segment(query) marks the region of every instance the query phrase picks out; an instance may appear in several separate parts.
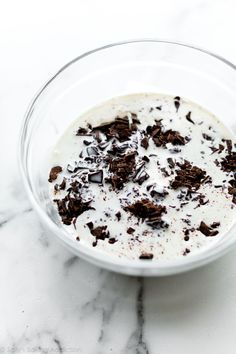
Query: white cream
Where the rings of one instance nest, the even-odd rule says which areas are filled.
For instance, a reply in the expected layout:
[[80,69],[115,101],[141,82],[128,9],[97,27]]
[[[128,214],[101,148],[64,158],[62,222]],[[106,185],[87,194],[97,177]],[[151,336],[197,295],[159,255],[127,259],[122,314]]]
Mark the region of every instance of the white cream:
[[[181,99],[177,113],[173,97],[159,94],[138,94],[114,98],[92,109],[77,119],[71,127],[64,134],[55,147],[51,162],[52,166],[59,165],[63,167],[63,172],[59,174],[57,180],[49,186],[52,199],[64,197],[66,193],[62,191],[54,193],[54,183],[61,183],[64,177],[68,178],[72,175],[65,170],[68,164],[74,165],[76,161],[83,161],[79,156],[80,152],[86,149],[83,140],[93,140],[93,137],[75,136],[79,127],[87,127],[88,123],[95,127],[103,123],[112,121],[117,116],[122,117],[131,113],[136,113],[141,124],[137,126],[139,130],[144,130],[149,125],[154,125],[156,120],[162,119],[162,123],[165,128],[178,131],[183,137],[188,136],[192,138],[185,146],[179,146],[181,152],[173,153],[173,144],[167,144],[166,148],[156,146],[153,141],[149,139],[149,147],[147,151],[138,144],[138,152],[140,156],[155,154],[147,165],[147,171],[149,178],[140,186],[136,183],[128,182],[121,191],[111,190],[111,184],[104,183],[102,188],[95,183],[90,184],[89,192],[84,196],[86,200],[93,198],[91,205],[96,210],[89,210],[80,215],[76,222],[76,230],[73,225],[64,227],[74,239],[79,236],[80,242],[90,248],[95,239],[86,224],[91,221],[97,226],[107,225],[111,237],[115,237],[118,241],[113,244],[108,243],[107,239],[99,241],[93,252],[101,251],[111,256],[129,259],[138,259],[141,253],[152,253],[155,260],[171,260],[183,256],[186,248],[190,250],[188,257],[201,248],[211,246],[221,238],[234,223],[236,214],[236,208],[232,201],[232,197],[228,193],[227,182],[231,177],[226,175],[214,162],[216,158],[224,157],[227,153],[224,151],[221,155],[213,154],[210,148],[211,142],[204,139],[201,134],[205,133],[214,138],[214,146],[218,146],[221,142],[222,138],[235,140],[231,133],[215,116],[192,102]],[[198,202],[192,202],[180,208],[181,201],[177,198],[181,190],[168,189],[169,194],[162,200],[155,202],[166,206],[167,212],[163,218],[170,224],[167,229],[154,230],[144,222],[140,221],[138,227],[136,217],[122,210],[123,206],[141,199],[136,197],[132,190],[134,186],[144,198],[151,198],[145,187],[155,183],[160,191],[171,182],[175,176],[165,177],[157,166],[157,162],[169,169],[167,161],[168,156],[180,162],[185,159],[207,172],[212,179],[214,185],[225,185],[225,188],[215,188],[206,183],[197,191],[203,193],[210,202],[196,209]],[[202,220],[208,225],[220,221],[219,234],[213,237],[207,237],[197,230]],[[185,235],[183,231],[186,228],[195,228],[195,232],[190,232],[188,241],[184,240]],[[186,120],[186,116],[190,110],[194,124]],[[128,227],[133,227],[136,231],[131,235],[127,233]],[[120,210],[122,220],[118,221],[115,215]],[[182,219],[187,219],[191,220],[191,226],[187,225]],[[161,110],[154,108],[161,106]],[[135,138],[131,136],[131,142]],[[105,212],[111,216],[105,216]],[[123,200],[128,197],[128,201]]]

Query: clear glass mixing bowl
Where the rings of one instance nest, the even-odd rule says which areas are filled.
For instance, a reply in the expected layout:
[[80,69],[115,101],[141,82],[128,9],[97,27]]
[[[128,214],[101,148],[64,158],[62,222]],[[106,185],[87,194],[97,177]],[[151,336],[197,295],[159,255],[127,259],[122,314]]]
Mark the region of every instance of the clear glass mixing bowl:
[[63,244],[71,249],[78,256],[101,267],[125,274],[148,276],[159,276],[180,273],[203,265],[217,258],[232,247],[236,239],[236,225],[223,237],[210,248],[204,249],[195,254],[172,261],[131,261],[107,256],[94,248],[90,248],[71,238],[62,225],[49,198],[47,177],[49,168],[46,162],[52,148],[62,134],[72,122],[85,111],[95,105],[112,97],[127,94],[145,92],[155,92],[183,96],[203,106],[221,119],[225,125],[235,130],[236,118],[235,108],[236,98],[236,75],[235,66],[226,60],[207,51],[185,44],[156,40],[138,40],[113,44],[93,50],[78,57],[66,65],[50,79],[35,97],[26,114],[20,138],[20,166],[25,186],[32,204],[51,234],[54,234]]

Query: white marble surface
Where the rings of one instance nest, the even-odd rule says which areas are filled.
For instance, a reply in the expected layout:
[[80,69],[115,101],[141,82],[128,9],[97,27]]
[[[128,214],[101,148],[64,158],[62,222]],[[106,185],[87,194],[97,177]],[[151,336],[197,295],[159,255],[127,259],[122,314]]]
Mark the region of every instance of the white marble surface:
[[195,354],[215,353],[234,354],[236,350],[235,334],[236,322],[236,249],[216,262],[202,269],[178,276],[159,279],[140,279],[122,276],[99,269],[75,257],[60,245],[43,229],[37,216],[31,208],[22,187],[16,159],[17,142],[20,124],[27,105],[35,91],[62,65],[85,50],[122,39],[145,37],[157,37],[194,43],[219,53],[236,63],[235,20],[236,4],[234,0],[196,0],[134,1],[130,0],[110,1],[79,0],[75,1],[1,1],[0,22],[0,163],[1,169],[0,192],[0,353],[63,353],[104,354],[110,353],[145,354]]

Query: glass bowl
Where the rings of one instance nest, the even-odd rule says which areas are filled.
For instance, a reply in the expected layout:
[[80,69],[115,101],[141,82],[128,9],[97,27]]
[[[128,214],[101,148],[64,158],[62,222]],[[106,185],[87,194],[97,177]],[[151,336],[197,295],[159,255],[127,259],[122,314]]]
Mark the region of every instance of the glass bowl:
[[47,162],[51,150],[59,138],[71,123],[86,110],[112,97],[126,94],[146,92],[164,93],[176,96],[181,96],[191,100],[206,108],[218,117],[230,128],[235,128],[236,77],[235,66],[226,60],[205,50],[189,45],[158,40],[136,40],[108,45],[88,52],[71,61],[56,73],[43,87],[33,100],[26,114],[20,137],[20,166],[25,186],[32,204],[50,233],[54,234],[58,239],[74,253],[80,257],[98,266],[114,271],[131,275],[148,276],[160,276],[180,273],[203,265],[215,259],[227,251],[231,249],[236,240],[236,226],[232,227],[230,231],[210,247],[185,257],[171,261],[156,261],[128,260],[110,257],[93,248],[88,247],[73,239],[63,228],[56,211],[49,198],[48,184],[47,180],[50,167]]

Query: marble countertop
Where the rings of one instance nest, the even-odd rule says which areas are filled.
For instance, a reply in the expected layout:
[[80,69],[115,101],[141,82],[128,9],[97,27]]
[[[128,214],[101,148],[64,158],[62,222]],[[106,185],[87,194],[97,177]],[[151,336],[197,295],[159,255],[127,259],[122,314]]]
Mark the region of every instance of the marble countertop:
[[94,1],[47,1],[33,2],[28,0],[3,2],[0,15],[0,47],[1,51],[0,82],[0,163],[1,169],[0,192],[0,353],[29,353],[136,354],[196,354],[215,353],[234,354],[236,350],[235,334],[236,322],[236,249],[207,267],[178,276],[163,278],[138,278],[119,275],[95,267],[74,256],[45,231],[28,201],[23,188],[17,163],[17,143],[20,125],[28,103],[40,86],[61,66],[74,57],[89,49],[122,39],[145,37],[157,37],[183,41],[196,44],[218,53],[236,63],[235,20],[236,3],[232,0],[181,0],[151,1],[139,2],[131,0],[110,1],[106,0]]

